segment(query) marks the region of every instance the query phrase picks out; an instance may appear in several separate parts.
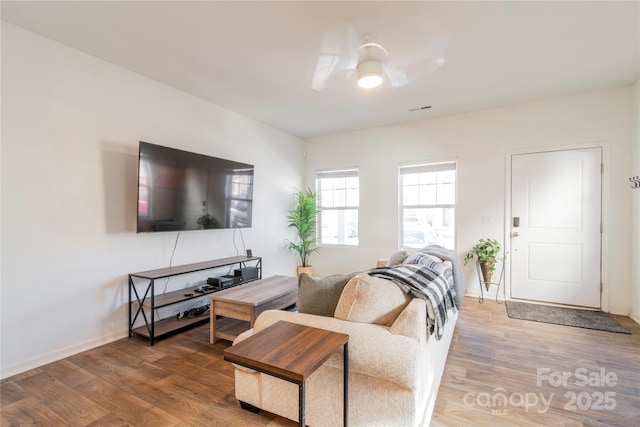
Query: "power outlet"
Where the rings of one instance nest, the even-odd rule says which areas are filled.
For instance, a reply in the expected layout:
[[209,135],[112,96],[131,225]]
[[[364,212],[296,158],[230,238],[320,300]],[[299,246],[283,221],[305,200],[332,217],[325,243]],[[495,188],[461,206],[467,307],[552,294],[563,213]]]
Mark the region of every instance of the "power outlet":
[[481,218],[482,224],[492,224],[492,216],[487,214],[483,214]]

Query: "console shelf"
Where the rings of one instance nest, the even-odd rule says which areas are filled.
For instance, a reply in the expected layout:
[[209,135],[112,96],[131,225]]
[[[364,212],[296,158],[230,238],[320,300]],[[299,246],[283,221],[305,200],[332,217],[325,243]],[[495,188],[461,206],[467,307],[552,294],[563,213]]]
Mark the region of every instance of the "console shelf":
[[[155,318],[157,309],[193,299],[199,298],[218,291],[217,290],[201,293],[195,291],[197,286],[186,287],[177,291],[168,292],[155,295],[155,280],[228,266],[236,265],[240,268],[255,267],[258,271],[258,277],[250,280],[241,280],[241,278],[234,278],[233,284],[225,287],[225,289],[262,278],[262,257],[249,257],[239,256],[220,259],[129,274],[129,294],[128,315],[129,337],[135,334],[149,339],[150,345],[154,346],[156,338],[185,329],[194,325],[206,322],[210,319],[208,315],[191,318],[181,318],[171,317],[159,320]],[[134,327],[135,323],[140,317],[145,322],[142,326]]]
[[[205,323],[209,321],[209,317],[208,314],[192,318],[185,318],[177,320],[175,317],[172,317],[156,321],[154,327],[155,338],[171,333],[177,332],[181,330],[189,328],[195,325]],[[145,325],[132,329],[131,333],[150,339],[152,338],[149,330]]]

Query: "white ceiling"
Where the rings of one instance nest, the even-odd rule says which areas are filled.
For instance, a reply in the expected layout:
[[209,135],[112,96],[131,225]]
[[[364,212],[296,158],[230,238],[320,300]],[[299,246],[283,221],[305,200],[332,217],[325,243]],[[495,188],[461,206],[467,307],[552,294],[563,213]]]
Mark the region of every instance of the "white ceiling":
[[[91,2],[87,1],[2,1],[2,19],[84,52],[303,138],[418,120],[529,101],[633,84],[640,75],[640,1],[546,2],[400,2],[320,1],[316,2],[126,1]],[[368,91],[356,87],[354,75],[346,84],[334,75],[323,91],[311,87],[321,54],[346,52],[349,37],[357,42],[365,33],[388,50],[390,60],[403,64],[411,83],[395,89],[388,85]],[[423,63],[441,56],[445,64],[430,72],[407,64]],[[428,105],[432,108],[409,112],[415,108]]]

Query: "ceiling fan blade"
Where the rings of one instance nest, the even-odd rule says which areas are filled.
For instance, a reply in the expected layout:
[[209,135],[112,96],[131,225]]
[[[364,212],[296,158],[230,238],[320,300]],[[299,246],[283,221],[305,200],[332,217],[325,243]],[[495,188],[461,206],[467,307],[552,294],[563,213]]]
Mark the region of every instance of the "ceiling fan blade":
[[444,65],[445,61],[446,41],[443,39],[436,39],[431,41],[424,47],[419,49],[412,54],[401,58],[390,58],[388,65],[389,69],[394,70],[400,70],[404,75],[407,84],[420,79],[424,78]]
[[409,83],[406,73],[398,69],[390,68],[392,67],[384,66],[383,71],[389,81],[389,83],[393,88],[397,88],[405,85]]
[[358,89],[355,69],[353,70],[347,70],[331,73],[325,81],[322,86],[321,92],[328,92],[336,94],[354,94]]
[[446,58],[447,43],[444,38],[431,39],[429,42],[411,51],[410,54],[404,55],[399,57],[397,56],[390,55],[389,62],[396,68],[402,69],[406,67],[425,64],[438,58]]
[[327,86],[332,77],[336,74],[344,73],[351,70],[355,70],[355,65],[351,65],[349,60],[337,55],[319,55],[316,68],[313,74],[311,84],[312,89],[319,91],[323,91],[327,89]]
[[[351,70],[355,70],[357,63],[359,43],[353,27],[350,25],[339,26],[323,33],[320,42],[320,52],[313,75],[311,79],[311,85],[312,89],[319,91],[327,90],[333,77],[337,74],[343,74]],[[345,76],[338,76],[339,81]]]

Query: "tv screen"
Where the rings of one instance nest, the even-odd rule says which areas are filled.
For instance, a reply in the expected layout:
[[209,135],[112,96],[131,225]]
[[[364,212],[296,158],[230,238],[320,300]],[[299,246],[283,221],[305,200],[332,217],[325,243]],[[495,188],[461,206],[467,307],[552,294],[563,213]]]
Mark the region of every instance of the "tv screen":
[[250,227],[252,220],[252,205],[254,169],[253,165],[218,158],[148,143],[140,141],[139,148],[138,179],[137,233],[188,230],[238,228]]

